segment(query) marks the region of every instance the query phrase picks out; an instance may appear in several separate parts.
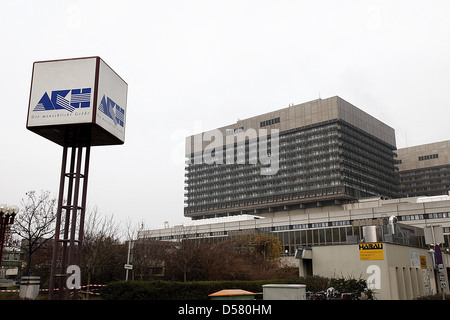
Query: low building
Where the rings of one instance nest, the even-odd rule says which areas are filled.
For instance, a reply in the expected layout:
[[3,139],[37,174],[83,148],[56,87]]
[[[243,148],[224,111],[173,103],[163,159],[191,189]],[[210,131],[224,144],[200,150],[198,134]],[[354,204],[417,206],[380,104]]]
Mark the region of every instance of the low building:
[[[367,243],[326,246],[314,246],[310,248],[310,253],[305,255],[306,259],[300,259],[301,264],[305,260],[311,260],[313,274],[327,277],[364,278],[373,289],[377,300],[410,300],[422,296],[432,295],[441,292],[440,285],[434,269],[432,253],[427,249],[386,242],[379,242],[372,244]],[[447,285],[445,291],[448,295],[448,268],[445,269],[445,277]],[[365,250],[375,252],[372,257],[363,256]],[[445,266],[450,266],[447,256]]]
[[379,199],[361,200],[353,203],[341,205],[320,206],[278,211],[267,213],[263,216],[255,215],[241,215],[190,221],[182,225],[147,230],[139,232],[139,238],[144,238],[152,240],[178,241],[184,239],[201,239],[205,241],[218,241],[248,233],[263,232],[273,234],[279,238],[286,256],[293,256],[298,247],[337,244],[347,244],[349,239],[362,240],[362,228],[367,225],[380,224],[382,220],[391,216],[396,216],[399,222],[405,225],[424,227],[428,225],[442,225],[444,229],[444,248],[449,249],[450,227],[450,196],[438,196],[434,197],[418,197],[384,200]]
[[[200,241],[222,241],[247,234],[266,233],[274,235],[280,240],[284,252],[283,263],[298,266],[300,275],[319,275],[329,277],[361,277],[371,282],[375,277],[380,288],[375,290],[377,299],[411,299],[421,296],[440,292],[439,277],[434,264],[430,247],[425,242],[423,228],[430,225],[442,225],[444,233],[444,241],[441,245],[444,258],[444,277],[447,282],[450,264],[449,252],[450,224],[450,196],[419,197],[384,200],[380,199],[360,200],[348,204],[329,206],[322,206],[273,212],[264,216],[242,215],[189,221],[183,225],[143,231],[137,236],[143,239],[173,241],[181,241],[185,239],[196,239]],[[361,256],[362,244],[367,243],[364,234],[370,228],[376,228],[377,239],[375,243],[379,244],[382,253],[371,257]],[[395,217],[397,232],[389,232],[389,217]]]
[[375,294],[376,299],[383,300],[408,300],[444,292],[448,295],[448,274],[450,270],[450,255],[443,255],[444,260],[441,266],[441,271],[437,270],[437,265],[434,258],[434,251],[429,249],[425,242],[423,228],[398,223],[396,218],[383,219],[384,223],[363,227],[363,235],[361,240],[356,242],[338,245],[331,245],[304,247],[297,249],[294,259],[299,259],[299,273],[301,277],[310,274],[333,278],[357,278],[364,279]]
[[5,248],[3,255],[2,261],[2,265],[0,271],[0,278],[7,279],[14,279],[18,274],[20,268],[21,268],[23,260],[24,252],[23,250],[18,250],[14,248]]

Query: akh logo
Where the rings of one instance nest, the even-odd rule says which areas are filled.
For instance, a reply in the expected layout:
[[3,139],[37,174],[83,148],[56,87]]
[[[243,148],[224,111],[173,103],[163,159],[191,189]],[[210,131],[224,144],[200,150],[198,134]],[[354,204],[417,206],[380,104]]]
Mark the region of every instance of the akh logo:
[[83,89],[78,89],[56,90],[51,92],[51,99],[46,91],[33,110],[34,111],[64,110],[72,112],[76,109],[81,108],[90,108],[91,98],[91,88],[81,88]]
[[103,97],[98,108],[99,112],[100,111],[113,120],[114,124],[119,126],[124,127],[124,109],[122,108],[111,99],[110,98],[103,95]]

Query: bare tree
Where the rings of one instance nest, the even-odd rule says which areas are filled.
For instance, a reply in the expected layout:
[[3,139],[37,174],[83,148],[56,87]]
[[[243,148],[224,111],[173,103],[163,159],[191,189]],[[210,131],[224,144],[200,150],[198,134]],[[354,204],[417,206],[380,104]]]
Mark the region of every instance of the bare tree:
[[166,257],[172,246],[172,243],[168,243],[164,241],[157,241],[146,239],[150,234],[145,226],[144,221],[140,220],[137,225],[132,224],[132,219],[129,218],[126,222],[125,231],[127,239],[127,242],[130,246],[130,259],[129,263],[133,265],[132,274],[133,281],[136,274],[141,281],[155,277],[160,277],[164,275],[164,270]]
[[94,209],[87,212],[84,231],[83,246],[83,252],[82,259],[83,269],[86,273],[87,283],[88,287],[91,283],[91,279],[94,275],[98,277],[103,273],[109,273],[118,266],[119,260],[125,253],[120,243],[119,227],[115,223],[113,215],[101,217],[97,207],[94,207]]
[[126,241],[131,240],[129,239],[134,240],[138,239],[139,233],[143,231],[147,230],[144,220],[140,220],[135,224],[132,218],[128,217],[125,223],[124,237],[126,238]]
[[[201,244],[200,242],[191,240],[189,239],[179,239],[174,246],[176,250],[172,250],[168,256],[167,261],[171,268],[172,272],[176,273],[181,272],[183,276],[183,281],[186,282],[189,275],[193,276],[201,270],[201,249],[200,251]],[[185,229],[187,234],[193,234],[193,230],[189,227]]]
[[41,191],[41,194],[38,196],[35,191],[28,191],[26,194],[26,198],[21,200],[22,209],[16,217],[15,221],[12,227],[13,232],[22,238],[22,248],[26,254],[26,274],[30,273],[32,269],[32,258],[34,253],[48,241],[53,238],[55,231],[54,223],[56,218],[56,199],[50,197],[50,191]]
[[[128,245],[128,253],[130,261],[126,261],[133,265],[132,274],[132,278],[134,281],[134,274],[136,269],[139,273],[140,279],[143,280],[145,269],[147,269],[150,263],[150,256],[147,255],[147,250],[146,241],[137,239],[140,232],[145,230],[144,220],[138,222],[137,226],[133,224],[132,219],[128,218],[125,224],[125,231],[127,239]],[[127,272],[127,278],[128,280],[128,269]]]

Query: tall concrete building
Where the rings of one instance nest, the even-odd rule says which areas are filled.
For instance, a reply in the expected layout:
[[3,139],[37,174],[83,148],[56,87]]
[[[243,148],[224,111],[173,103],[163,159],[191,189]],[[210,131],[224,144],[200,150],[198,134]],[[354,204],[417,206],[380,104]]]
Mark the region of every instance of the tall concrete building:
[[320,99],[292,106],[243,120],[231,125],[187,137],[186,142],[185,206],[184,215],[194,220],[244,214],[257,214],[261,216],[278,211],[345,203],[367,197],[392,198],[397,196],[397,183],[395,171],[394,154],[396,146],[394,129],[339,97],[335,96],[327,99]]
[[450,140],[399,149],[398,148],[396,163],[399,170],[399,191],[401,197],[432,196],[443,195],[447,195],[450,189]]

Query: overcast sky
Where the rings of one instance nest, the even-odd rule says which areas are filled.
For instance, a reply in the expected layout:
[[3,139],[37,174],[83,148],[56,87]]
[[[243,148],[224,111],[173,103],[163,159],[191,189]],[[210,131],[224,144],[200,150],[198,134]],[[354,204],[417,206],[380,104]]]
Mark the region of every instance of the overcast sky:
[[168,221],[170,225],[180,224],[187,220],[183,215],[184,183],[184,164],[182,156],[185,136],[235,123],[236,121],[296,104],[337,95],[394,128],[398,148],[450,139],[450,1],[307,1],[189,0],[171,1],[3,1],[0,10],[1,129],[0,140],[0,203],[19,204],[27,190],[48,190],[57,197],[63,148],[25,129],[33,61],[94,56],[99,56],[115,70],[128,84],[125,144],[121,146],[92,147],[91,154],[88,201],[90,207],[97,206],[103,215],[113,214],[119,223],[130,217],[135,221],[144,220],[148,228],[156,228]]

